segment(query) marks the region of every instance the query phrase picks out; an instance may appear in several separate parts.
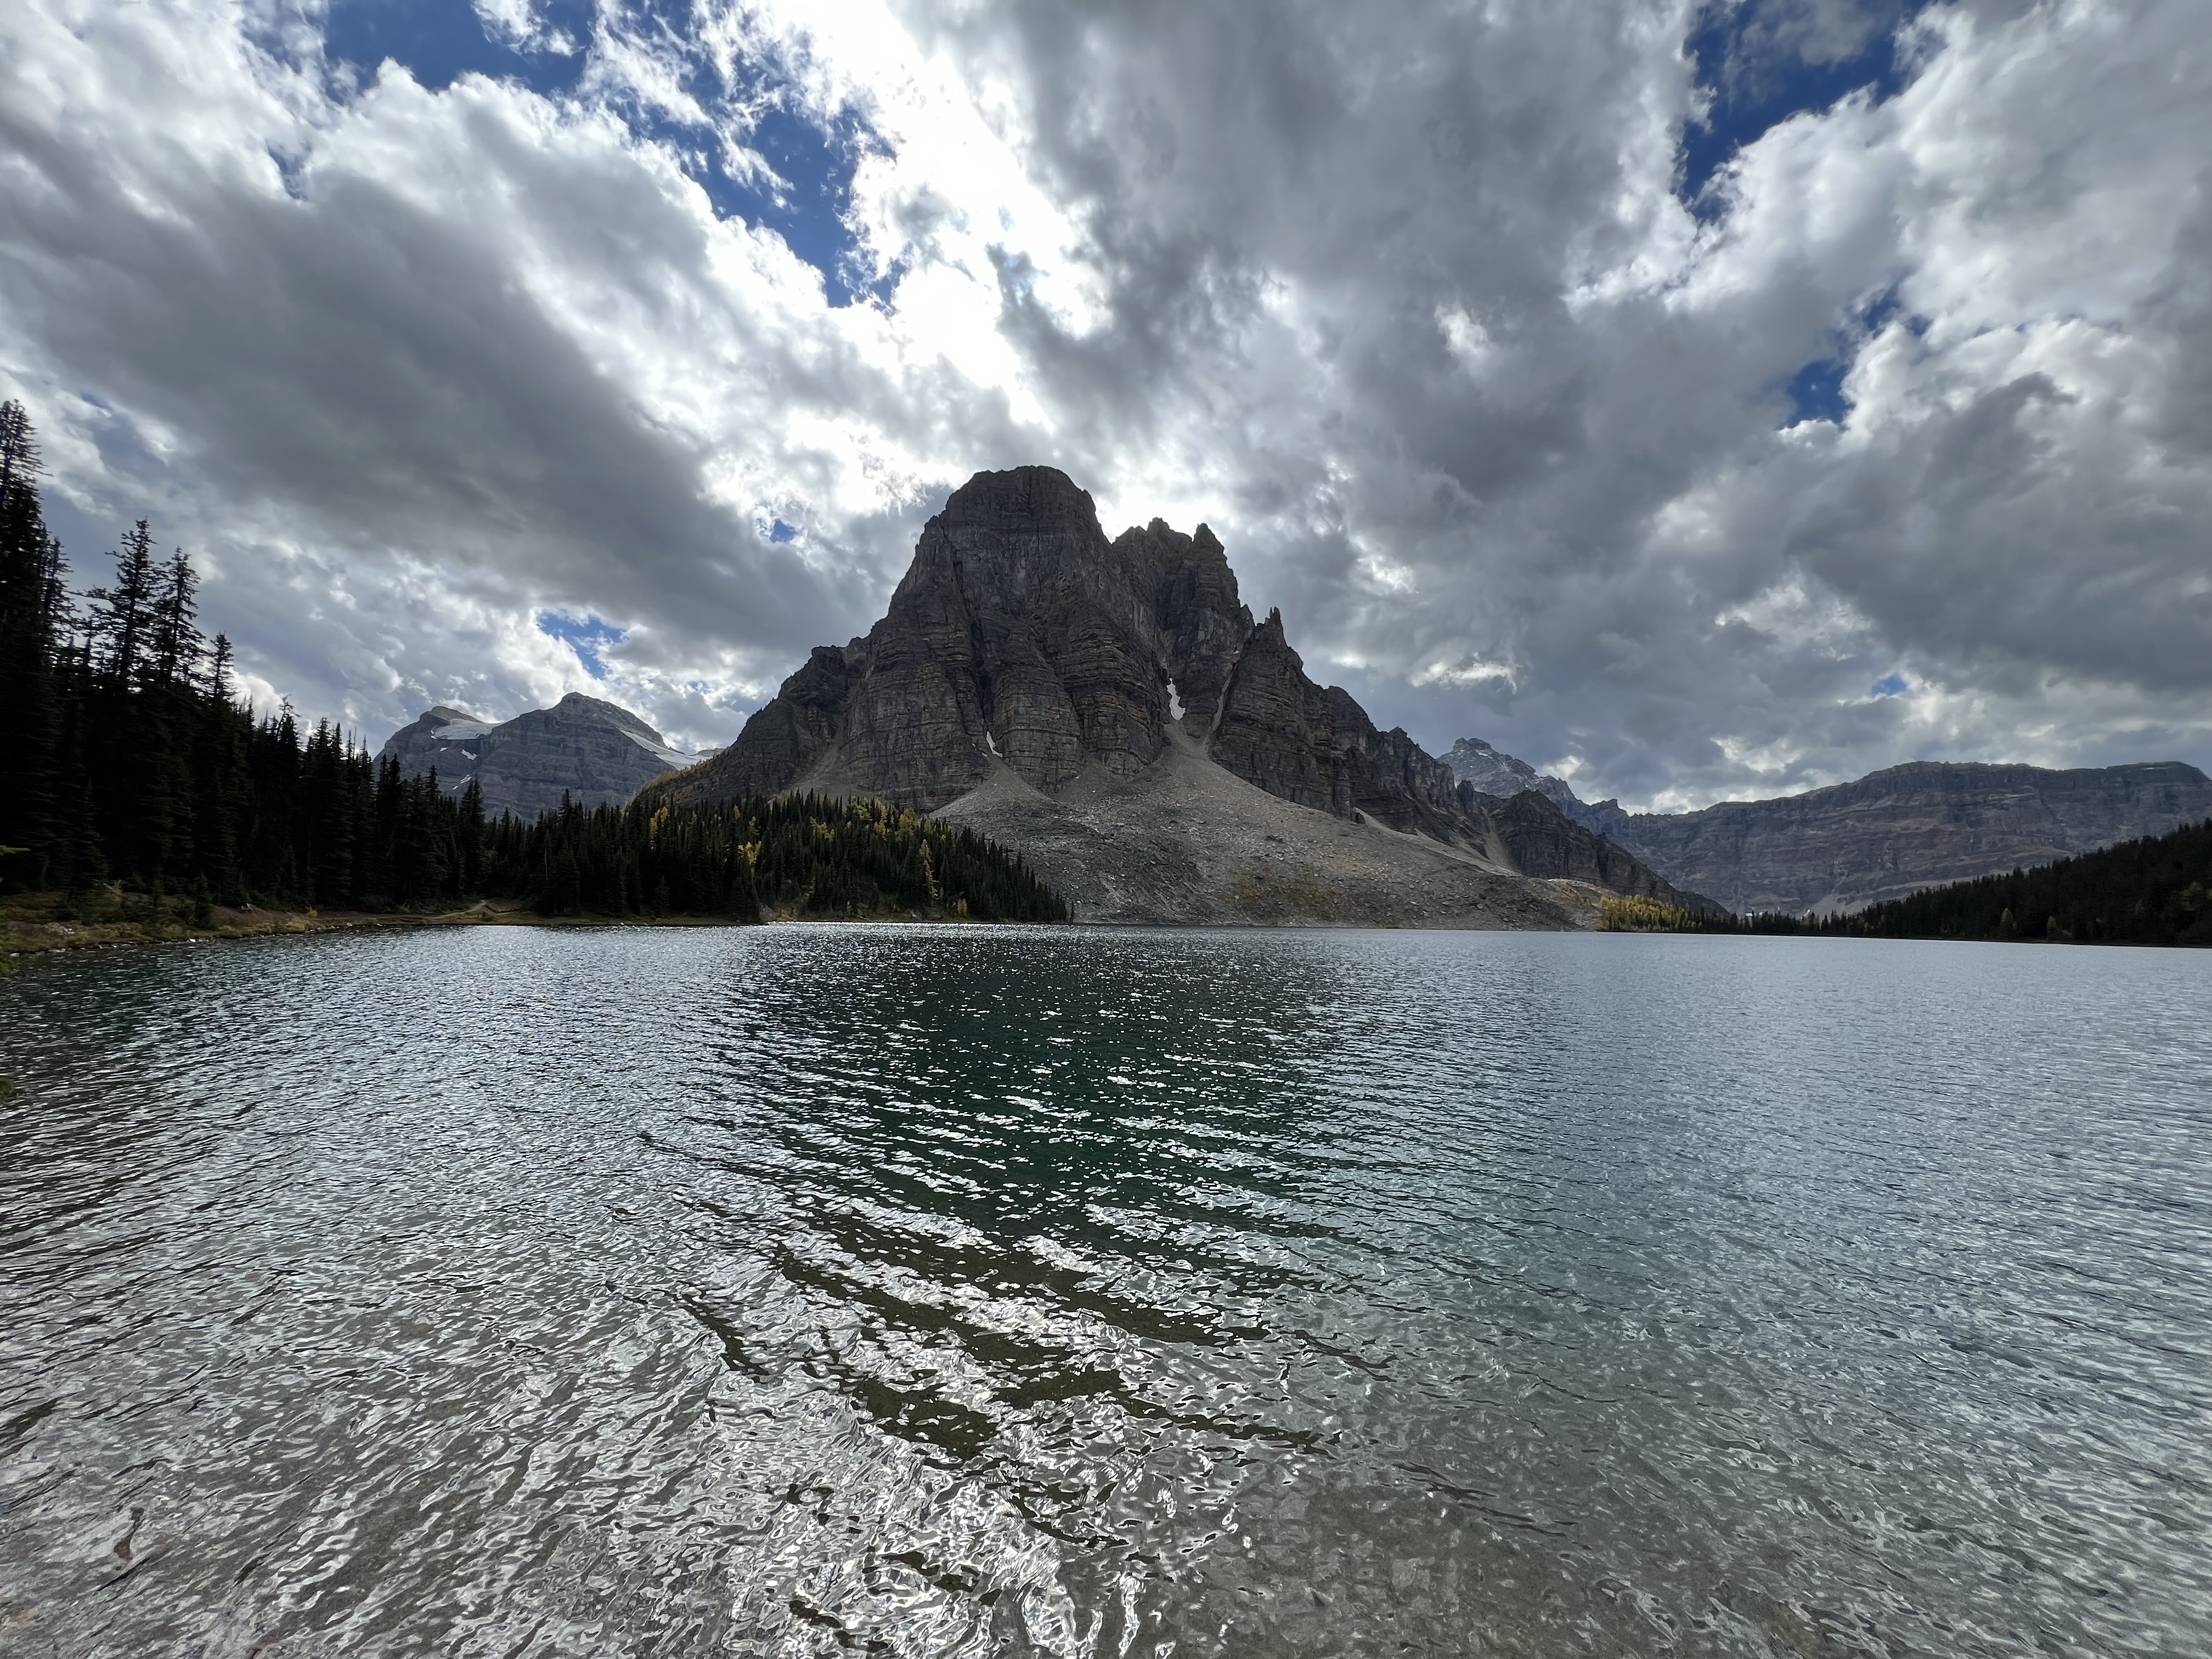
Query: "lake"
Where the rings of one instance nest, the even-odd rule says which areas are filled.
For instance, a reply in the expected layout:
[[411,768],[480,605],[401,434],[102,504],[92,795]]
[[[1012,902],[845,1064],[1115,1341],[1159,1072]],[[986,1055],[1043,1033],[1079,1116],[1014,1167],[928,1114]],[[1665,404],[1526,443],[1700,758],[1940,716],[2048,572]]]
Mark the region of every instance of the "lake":
[[39,961],[0,986],[0,1066],[21,1085],[0,1114],[0,1654],[88,1655],[2177,1655],[2212,1650],[2212,953],[1780,939],[781,926],[744,930],[462,930],[183,946]]

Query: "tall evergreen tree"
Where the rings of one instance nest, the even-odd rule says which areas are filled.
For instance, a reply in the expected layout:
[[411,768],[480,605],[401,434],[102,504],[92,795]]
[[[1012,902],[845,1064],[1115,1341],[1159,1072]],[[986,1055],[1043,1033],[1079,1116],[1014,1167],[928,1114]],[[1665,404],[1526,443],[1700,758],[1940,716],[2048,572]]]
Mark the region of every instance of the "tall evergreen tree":
[[100,669],[112,684],[128,689],[140,681],[155,615],[158,576],[152,552],[153,541],[147,520],[142,519],[125,535],[116,554],[118,568],[115,586],[91,591],[92,607],[88,621],[89,637],[101,647]]
[[185,686],[194,684],[205,647],[196,624],[198,578],[180,548],[156,574],[149,623],[149,678],[164,686]]
[[460,893],[475,894],[483,891],[487,848],[486,824],[481,785],[472,775],[462,790],[457,805],[455,830],[455,875]]
[[29,485],[41,469],[41,459],[35,435],[23,404],[12,399],[0,404],[0,502],[4,502],[20,481]]
[[23,849],[9,858],[23,866],[26,880],[43,880],[55,827],[61,694],[57,672],[58,635],[67,617],[60,545],[46,532],[35,483],[40,463],[35,439],[21,404],[0,404],[0,844]]

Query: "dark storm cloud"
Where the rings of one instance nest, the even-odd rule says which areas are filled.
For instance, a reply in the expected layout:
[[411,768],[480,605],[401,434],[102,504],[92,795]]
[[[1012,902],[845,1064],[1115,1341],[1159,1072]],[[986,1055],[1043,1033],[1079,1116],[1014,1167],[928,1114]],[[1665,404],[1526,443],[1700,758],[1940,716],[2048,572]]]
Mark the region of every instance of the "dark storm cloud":
[[[568,332],[516,293],[496,252],[370,179],[309,177],[301,200],[213,191],[177,217],[143,216],[78,157],[25,143],[18,152],[42,172],[48,211],[24,227],[68,274],[67,286],[19,285],[26,320],[98,383],[180,435],[184,459],[240,507],[283,498],[310,502],[337,550],[403,548],[434,561],[444,545],[492,536],[525,540],[534,578],[552,592],[588,586],[610,603],[702,608],[735,636],[779,639],[827,619],[825,598],[804,570],[773,570],[749,531],[698,500],[699,455],[672,434],[653,431]],[[568,205],[642,251],[653,228],[638,225],[620,191],[596,191],[571,174],[562,181]]]

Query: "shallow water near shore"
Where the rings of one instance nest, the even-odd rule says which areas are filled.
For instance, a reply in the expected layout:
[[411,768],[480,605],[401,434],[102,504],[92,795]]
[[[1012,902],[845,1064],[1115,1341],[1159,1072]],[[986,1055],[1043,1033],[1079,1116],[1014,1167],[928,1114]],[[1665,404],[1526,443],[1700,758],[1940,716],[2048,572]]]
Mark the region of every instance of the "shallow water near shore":
[[2212,953],[1660,936],[790,927],[706,932],[475,930],[182,946],[41,963],[0,985],[0,1654],[479,1655],[2192,1654],[2212,1631]]

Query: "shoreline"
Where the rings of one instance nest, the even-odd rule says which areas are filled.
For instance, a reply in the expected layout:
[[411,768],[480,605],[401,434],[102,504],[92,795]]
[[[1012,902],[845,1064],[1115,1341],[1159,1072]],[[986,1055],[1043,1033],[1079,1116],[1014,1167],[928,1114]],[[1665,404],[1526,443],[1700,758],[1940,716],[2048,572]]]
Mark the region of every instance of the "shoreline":
[[[812,915],[787,911],[766,912],[757,922],[740,922],[721,915],[542,915],[520,901],[483,901],[462,909],[435,913],[283,910],[214,906],[208,923],[191,921],[187,901],[168,900],[173,912],[157,923],[143,916],[118,915],[100,920],[55,920],[49,913],[62,902],[58,893],[0,896],[0,979],[14,975],[31,959],[64,951],[362,932],[483,927],[519,927],[556,929],[745,927],[799,924],[902,926],[1035,927],[1035,923],[999,924],[957,915],[891,913],[860,916]],[[1407,923],[1208,921],[1182,923],[1071,921],[1046,926],[1109,932],[1125,928],[1252,932],[1555,932],[1732,938],[1764,937],[1753,930],[1605,926],[1558,929],[1467,928]],[[1964,944],[2097,944],[2116,948],[2185,949],[2188,946],[2117,940],[1951,939],[1911,934],[1899,941]],[[1783,935],[1852,939],[1862,935]]]
[[[437,913],[330,911],[212,906],[210,922],[192,922],[188,901],[170,897],[160,922],[127,912],[143,908],[144,896],[130,898],[101,920],[52,917],[64,896],[48,891],[0,896],[0,978],[18,971],[27,960],[63,951],[387,930],[492,927],[525,927],[563,929],[624,927],[742,927],[801,923],[881,925],[1036,926],[1033,923],[999,924],[954,915],[896,912],[857,916],[814,915],[792,911],[764,911],[758,922],[738,922],[723,915],[542,915],[519,900],[482,901],[461,909]],[[1463,931],[1452,926],[1404,922],[1208,921],[1186,923],[1074,921],[1044,926],[1103,931],[1164,927],[1194,931],[1219,928],[1253,932]],[[1465,931],[1584,932],[1588,928],[1550,929],[1478,928]]]
[[[27,959],[59,951],[203,941],[214,942],[368,931],[505,926],[560,928],[635,927],[738,927],[804,921],[983,925],[964,918],[903,914],[851,917],[811,917],[792,914],[763,914],[759,922],[742,922],[719,915],[544,915],[520,901],[483,901],[461,909],[435,913],[299,910],[213,906],[209,922],[192,921],[188,902],[171,899],[161,919],[118,913],[97,920],[53,917],[62,895],[32,892],[0,897],[0,975],[12,971]],[[142,908],[145,900],[138,897],[118,909]]]

